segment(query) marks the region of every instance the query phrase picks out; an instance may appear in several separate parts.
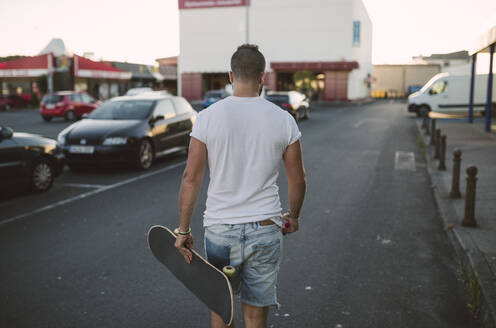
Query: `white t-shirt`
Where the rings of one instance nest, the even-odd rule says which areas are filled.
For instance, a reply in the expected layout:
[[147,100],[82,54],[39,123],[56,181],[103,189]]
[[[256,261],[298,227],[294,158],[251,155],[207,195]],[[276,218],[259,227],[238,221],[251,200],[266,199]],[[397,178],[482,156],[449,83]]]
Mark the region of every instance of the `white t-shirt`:
[[208,154],[208,162],[210,173],[210,179],[204,216],[204,226],[220,223],[225,224],[237,224],[258,221],[281,215],[281,206],[276,182],[282,157],[287,147],[297,141],[302,136],[293,117],[287,112],[261,97],[240,97],[230,96],[212,105],[198,114],[191,135],[206,145]]

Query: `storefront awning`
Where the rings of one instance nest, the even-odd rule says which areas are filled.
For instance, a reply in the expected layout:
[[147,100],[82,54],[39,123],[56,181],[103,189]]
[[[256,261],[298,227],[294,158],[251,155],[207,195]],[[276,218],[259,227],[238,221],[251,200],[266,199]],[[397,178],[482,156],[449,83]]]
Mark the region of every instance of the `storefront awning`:
[[47,74],[52,67],[53,63],[53,57],[51,53],[32,57],[26,57],[10,61],[4,62],[0,62],[0,77],[35,77]]
[[271,69],[275,71],[296,71],[303,70],[320,71],[343,70],[350,70],[359,68],[358,62],[354,61],[339,61],[337,62],[272,62],[270,65]]
[[470,55],[481,52],[489,52],[489,46],[492,44],[496,43],[496,25],[495,25],[485,33],[478,38],[476,42],[475,47],[470,51]]
[[131,79],[132,73],[123,71],[119,69],[104,63],[98,62],[93,61],[87,58],[76,55],[74,55],[74,76],[84,78],[93,78],[114,79],[127,80]]

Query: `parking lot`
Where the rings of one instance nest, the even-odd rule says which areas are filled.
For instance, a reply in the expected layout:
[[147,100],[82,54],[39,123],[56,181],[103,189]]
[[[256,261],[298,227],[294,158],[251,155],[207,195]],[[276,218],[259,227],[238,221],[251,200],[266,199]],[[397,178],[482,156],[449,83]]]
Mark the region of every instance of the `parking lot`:
[[[20,219],[39,212],[108,190],[148,177],[152,176],[184,164],[186,159],[186,154],[182,152],[158,159],[154,166],[150,170],[143,172],[124,167],[104,168],[95,168],[82,171],[73,171],[66,167],[62,175],[56,179],[52,189],[45,193],[33,194],[23,189],[13,190],[11,194],[3,195],[3,200],[0,204],[0,224]],[[56,139],[58,133],[73,122],[66,122],[61,118],[48,122],[44,122],[36,110],[18,110],[1,113],[1,124],[13,128],[15,132],[27,132],[37,134]]]

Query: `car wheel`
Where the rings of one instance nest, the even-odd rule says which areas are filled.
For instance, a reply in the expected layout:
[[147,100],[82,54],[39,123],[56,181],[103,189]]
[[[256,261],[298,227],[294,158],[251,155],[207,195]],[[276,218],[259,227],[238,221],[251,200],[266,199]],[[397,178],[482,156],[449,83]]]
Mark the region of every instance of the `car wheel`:
[[46,191],[50,189],[53,183],[54,177],[54,171],[52,163],[48,159],[42,158],[34,163],[31,173],[31,187],[33,191],[38,192],[42,192]]
[[300,110],[297,110],[294,115],[295,121],[298,122],[300,121]]
[[74,112],[75,111],[69,110],[71,111],[67,111],[64,117],[65,121],[67,122],[74,121],[76,120],[76,116]]
[[42,116],[43,120],[46,122],[47,122],[51,121],[52,117],[50,116]]
[[305,115],[304,117],[307,121],[309,119],[310,115],[310,108],[305,108]]
[[143,139],[140,144],[138,150],[137,158],[136,160],[137,168],[141,170],[145,170],[151,167],[153,160],[154,155],[153,153],[153,149],[152,145],[150,141],[146,139]]
[[424,115],[428,115],[430,110],[429,111],[429,107],[424,105],[419,108],[417,114],[418,112],[419,117],[422,117]]

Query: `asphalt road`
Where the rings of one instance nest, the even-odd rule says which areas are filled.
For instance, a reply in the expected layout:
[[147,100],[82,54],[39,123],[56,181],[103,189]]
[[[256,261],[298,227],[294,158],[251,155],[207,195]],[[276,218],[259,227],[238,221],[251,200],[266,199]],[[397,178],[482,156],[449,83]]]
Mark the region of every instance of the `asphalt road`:
[[[415,118],[407,114],[404,104],[379,102],[371,105],[319,108],[314,110],[310,120],[300,123],[305,163],[308,179],[308,192],[302,213],[300,232],[286,236],[278,293],[281,308],[270,312],[269,327],[479,327],[472,321],[466,305],[468,298],[458,274],[457,260],[439,219],[414,126]],[[148,172],[101,170],[76,173],[66,170],[49,192],[40,195],[22,194],[0,200],[0,327],[208,327],[208,310],[175,280],[152,256],[147,247],[146,232],[151,225],[161,224],[173,227],[177,225],[177,195],[186,155],[180,154],[162,159]],[[44,123],[35,111],[0,113],[0,122],[20,131],[39,133],[53,137],[68,124],[59,121]],[[201,220],[206,194],[206,178],[194,216],[192,227],[196,239],[196,249],[203,253],[203,234]],[[280,188],[282,203],[287,208],[287,185],[281,171]],[[240,305],[236,303],[236,324],[241,327]]]

